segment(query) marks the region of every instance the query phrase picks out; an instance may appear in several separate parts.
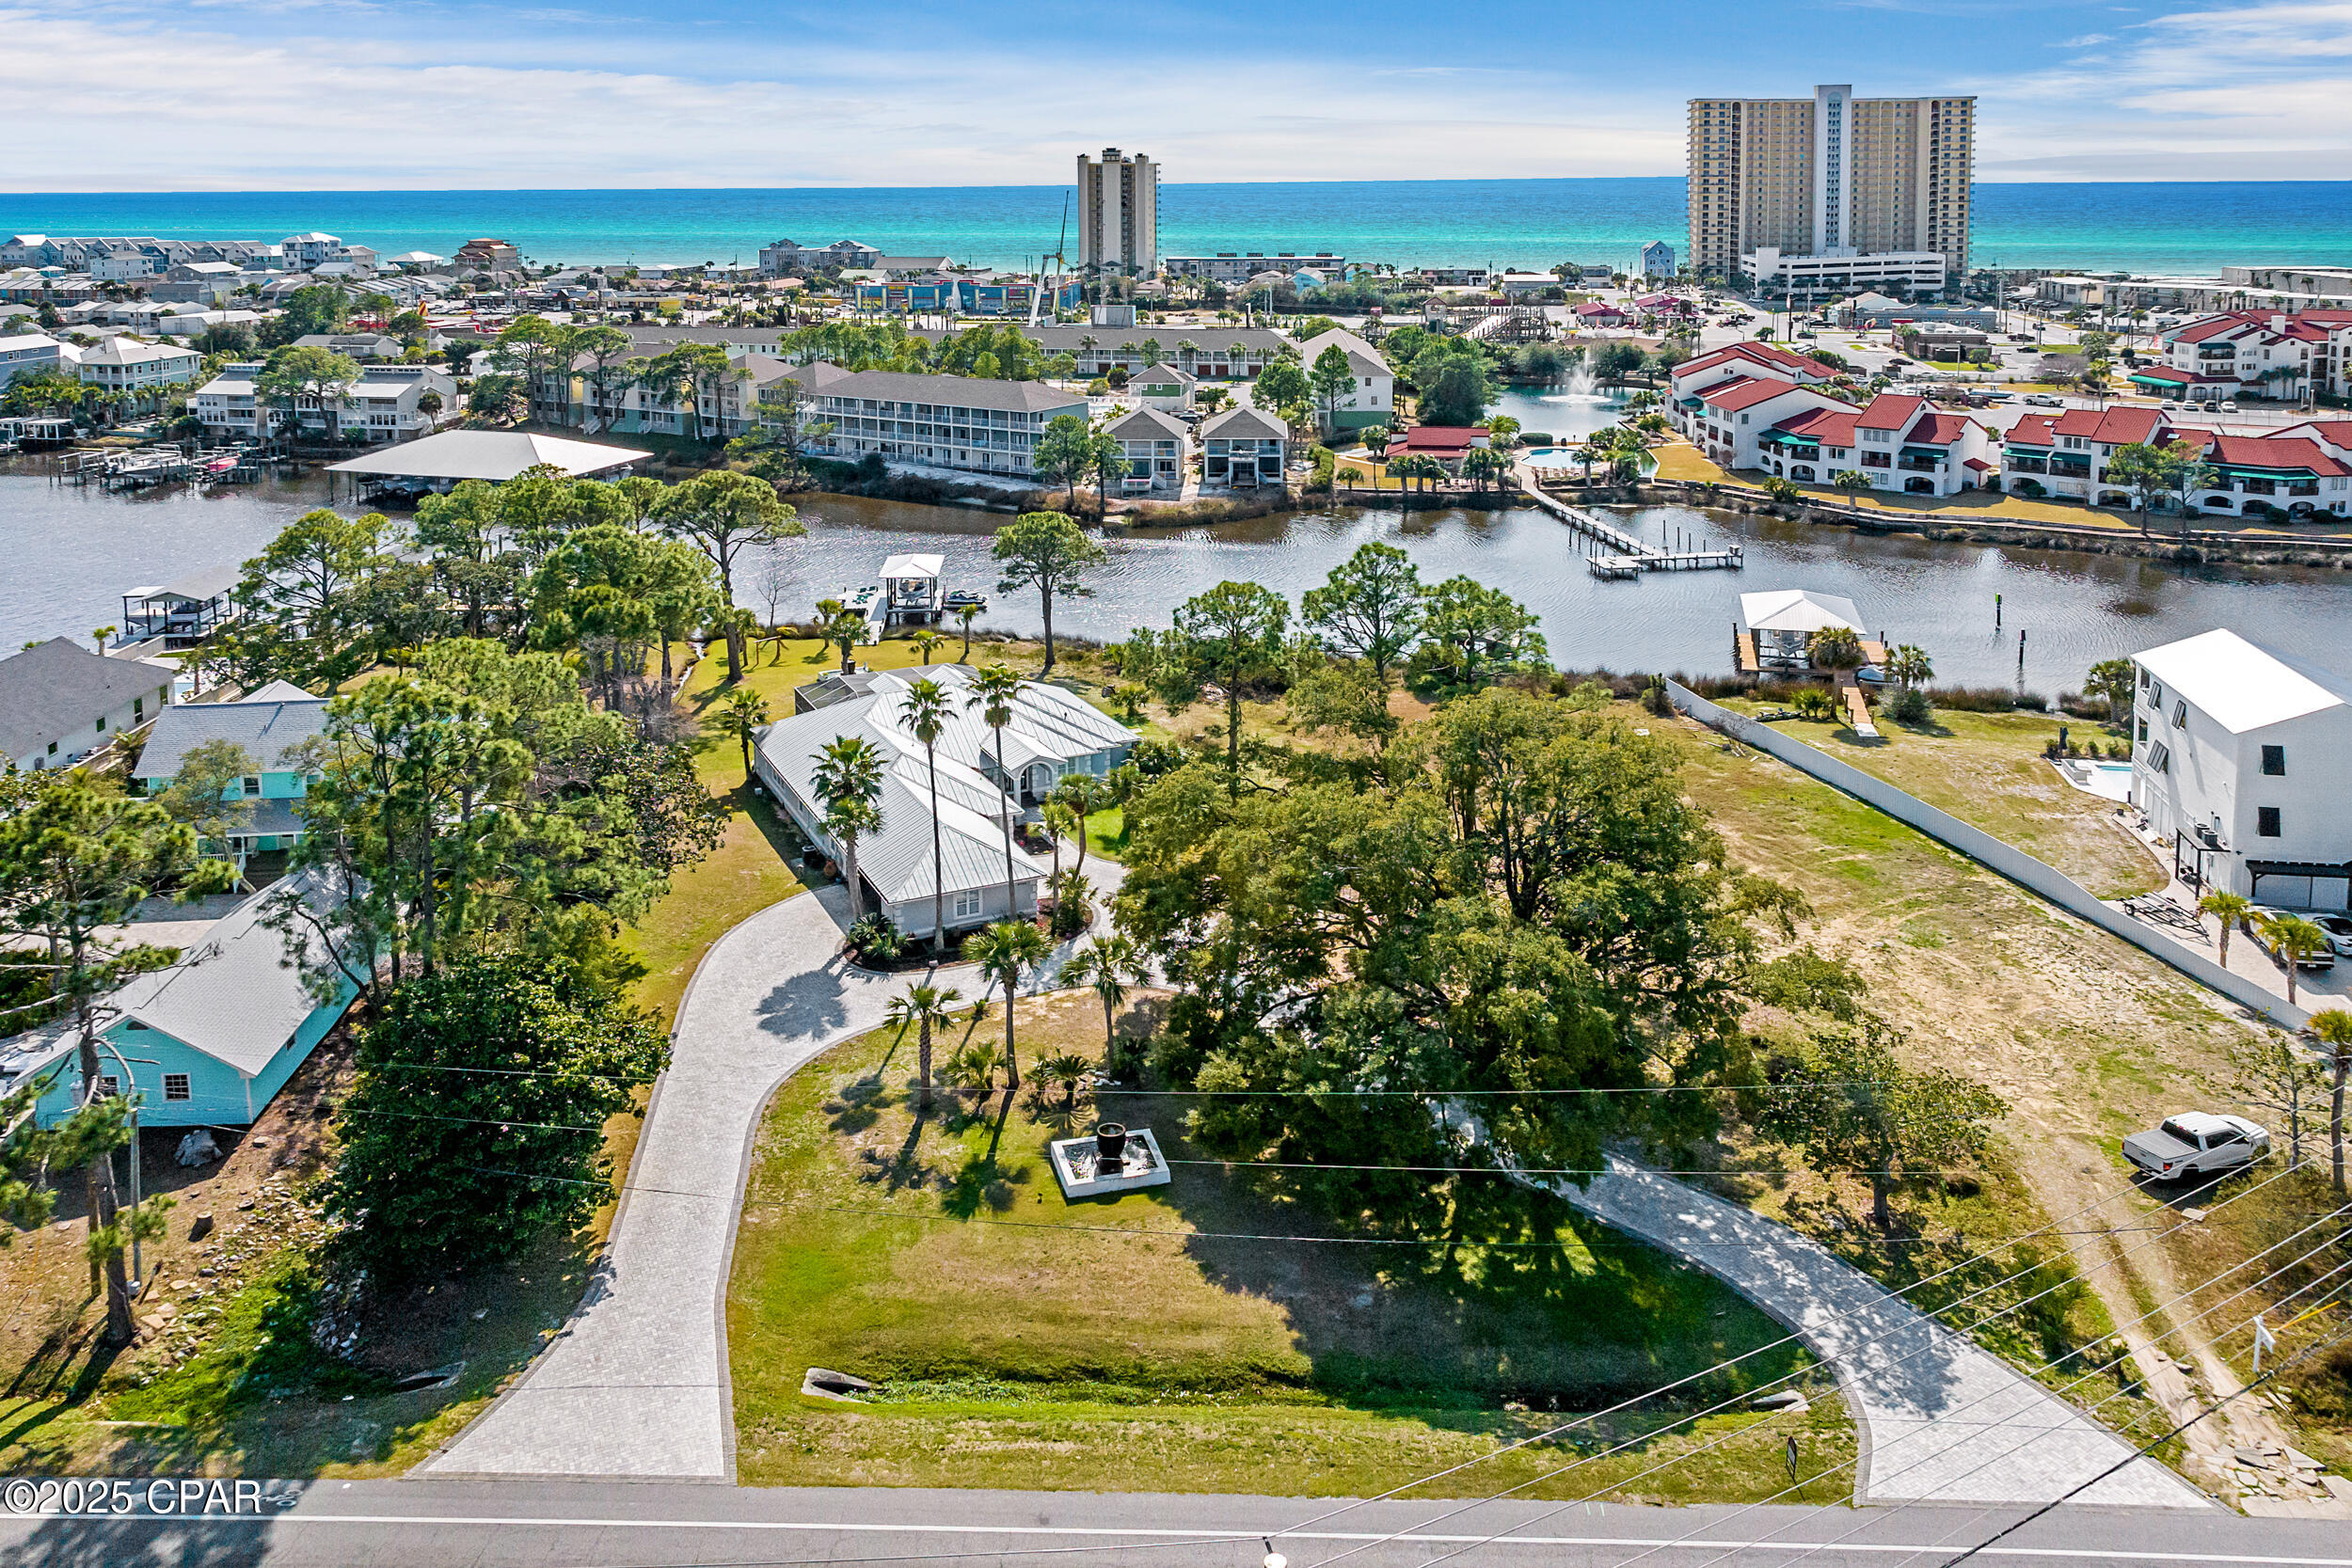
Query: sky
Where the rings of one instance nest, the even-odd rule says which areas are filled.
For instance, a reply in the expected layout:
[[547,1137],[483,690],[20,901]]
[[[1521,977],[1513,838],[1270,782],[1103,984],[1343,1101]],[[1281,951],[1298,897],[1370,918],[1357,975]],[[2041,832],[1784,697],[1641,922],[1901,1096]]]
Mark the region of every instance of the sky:
[[558,7],[397,0],[0,0],[0,124],[8,125],[8,189],[70,191],[894,186],[1067,183],[1076,151],[1112,144],[1156,157],[1165,182],[1508,178],[1680,174],[1684,99],[1693,95],[1808,96],[1816,82],[1850,82],[1861,96],[1973,92],[1979,99],[1980,181],[2343,179],[2352,175],[2352,0],[2124,5],[2052,0],[1653,0],[1634,6],[1507,0],[1447,8],[1381,0],[1282,8],[1253,0],[1104,5],[1100,0],[932,0],[870,9],[800,0],[579,0]]

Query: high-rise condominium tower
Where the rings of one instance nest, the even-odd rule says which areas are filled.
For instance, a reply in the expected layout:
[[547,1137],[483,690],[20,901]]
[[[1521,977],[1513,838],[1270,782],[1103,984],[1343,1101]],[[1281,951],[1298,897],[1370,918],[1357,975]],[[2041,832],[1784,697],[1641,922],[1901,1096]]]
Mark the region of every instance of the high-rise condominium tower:
[[1848,85],[1819,86],[1810,100],[1713,98],[1689,100],[1688,185],[1691,267],[1724,277],[1740,271],[1740,256],[1769,247],[1791,257],[1905,252],[1941,253],[1953,278],[1966,274],[1973,173],[1973,96],[1860,100]]
[[1117,148],[1105,148],[1098,157],[1083,154],[1077,156],[1078,260],[1081,268],[1146,277],[1158,270],[1156,218],[1158,166],[1141,154],[1122,155]]

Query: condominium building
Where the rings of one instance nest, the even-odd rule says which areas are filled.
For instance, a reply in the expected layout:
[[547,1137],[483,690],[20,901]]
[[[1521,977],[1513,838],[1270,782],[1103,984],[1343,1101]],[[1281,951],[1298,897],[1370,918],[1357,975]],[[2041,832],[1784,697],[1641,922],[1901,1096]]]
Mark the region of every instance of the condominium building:
[[1089,418],[1087,398],[1042,383],[866,371],[845,375],[814,392],[815,417],[831,424],[830,450],[835,455],[854,460],[869,453],[906,463],[1034,478],[1034,449],[1048,423],[1058,415]]
[[1098,157],[1081,153],[1076,159],[1079,262],[1083,269],[1149,277],[1158,271],[1156,214],[1158,166],[1143,154],[1121,154],[1117,148],[1105,148]]
[[1809,99],[1702,98],[1689,101],[1688,188],[1691,264],[1695,271],[1727,277],[1740,271],[1742,256],[1769,249],[1787,257],[1909,253],[1941,255],[1951,277],[1964,276],[1968,258],[1975,98],[1857,99],[1849,85],[1824,85]]

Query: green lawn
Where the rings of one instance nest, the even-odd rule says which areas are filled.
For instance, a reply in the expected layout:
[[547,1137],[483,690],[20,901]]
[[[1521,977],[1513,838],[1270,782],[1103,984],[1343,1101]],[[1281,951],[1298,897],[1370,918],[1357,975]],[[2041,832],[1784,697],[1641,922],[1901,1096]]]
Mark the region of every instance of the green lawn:
[[[836,1049],[789,1080],[761,1128],[738,1244],[727,1316],[741,1473],[746,1483],[1235,1490],[1361,1496],[1494,1450],[1501,1442],[1782,1338],[1784,1331],[1702,1274],[1580,1218],[1551,1243],[1470,1253],[1449,1274],[1418,1249],[1240,1239],[1332,1234],[1296,1208],[1263,1199],[1213,1166],[1180,1165],[1173,1186],[1076,1206],[1064,1202],[1041,1154],[1044,1141],[1102,1116],[1153,1126],[1172,1158],[1190,1152],[1164,1101],[1104,1100],[1072,1114],[1032,1100],[914,1119],[909,1098],[914,1044],[883,1030]],[[1606,1428],[1638,1448],[1544,1481],[1577,1451],[1551,1441],[1482,1465],[1437,1488],[1455,1496],[1529,1481],[1531,1496],[1746,1499],[1786,1485],[1783,1433],[1795,1425],[1808,1462],[1851,1457],[1852,1430],[1834,1396],[1794,1424],[1734,1413],[1672,1431],[1675,1414],[1809,1363],[1785,1345]],[[1090,992],[1022,1004],[1023,1056],[1102,1048],[1102,1011]],[[854,1406],[801,1396],[802,1373],[813,1365],[851,1372],[882,1385],[872,1402]],[[1721,1439],[1723,1446],[1646,1480],[1638,1471]],[[1157,1011],[1152,1001],[1121,1025],[1146,1031]],[[1583,1451],[1607,1445],[1580,1430]],[[1825,1481],[1820,1501],[1847,1495]]]
[[[1876,715],[1883,739],[1867,742],[1841,724],[1797,720],[1778,722],[1780,731],[1880,778],[2053,865],[2104,898],[2128,896],[2162,888],[2167,879],[2155,859],[2119,827],[2115,803],[2067,784],[2042,752],[2065,724],[2073,743],[2106,745],[2118,739],[2096,723],[2035,713],[1990,714],[1937,709],[1931,724],[1914,730]],[[1779,706],[1732,698],[1723,705],[1752,715]]]

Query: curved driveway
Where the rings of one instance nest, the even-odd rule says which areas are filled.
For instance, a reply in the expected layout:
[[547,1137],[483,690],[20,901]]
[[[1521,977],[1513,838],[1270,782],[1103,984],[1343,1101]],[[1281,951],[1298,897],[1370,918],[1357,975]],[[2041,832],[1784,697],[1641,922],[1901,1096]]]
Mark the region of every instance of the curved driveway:
[[[847,891],[831,886],[772,905],[724,934],[703,958],[678,1014],[672,1056],[648,1110],[605,1258],[570,1323],[501,1400],[418,1472],[428,1477],[550,1477],[730,1481],[734,1474],[734,1433],[723,1317],[733,1240],[754,1136],[766,1101],[786,1076],[831,1046],[882,1024],[890,1000],[929,976],[924,971],[886,975],[851,967],[839,956]],[[1104,900],[1117,889],[1122,867],[1090,858],[1089,872]],[[1065,943],[1028,989],[1044,990],[1075,943]],[[963,966],[940,973],[977,994],[976,972]]]

